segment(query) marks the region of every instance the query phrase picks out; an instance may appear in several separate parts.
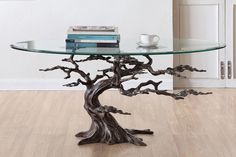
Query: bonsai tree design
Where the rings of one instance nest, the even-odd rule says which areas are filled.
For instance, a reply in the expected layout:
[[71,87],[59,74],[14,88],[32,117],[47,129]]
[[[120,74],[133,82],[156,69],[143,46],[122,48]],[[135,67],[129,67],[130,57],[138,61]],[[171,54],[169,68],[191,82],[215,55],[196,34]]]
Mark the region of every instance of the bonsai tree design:
[[[71,68],[58,65],[54,67],[45,69],[40,69],[40,71],[46,71],[61,70],[66,73],[65,79],[71,78],[71,74],[76,73],[80,75],[77,81],[64,85],[68,87],[74,87],[79,85],[83,85],[87,88],[84,95],[85,102],[84,107],[88,113],[92,120],[91,128],[87,131],[76,134],[76,137],[84,138],[78,143],[80,145],[94,143],[104,143],[108,144],[125,143],[130,143],[141,146],[146,146],[142,139],[135,136],[135,134],[154,134],[150,129],[143,130],[125,129],[121,127],[112,115],[118,113],[116,114],[130,115],[130,113],[125,112],[112,106],[102,106],[98,97],[106,90],[113,88],[118,89],[122,95],[125,95],[130,97],[139,94],[145,94],[154,93],[158,95],[164,95],[172,97],[175,99],[184,99],[188,94],[201,95],[211,94],[210,92],[206,93],[196,91],[191,89],[187,89],[177,93],[171,93],[166,90],[159,90],[159,86],[163,81],[157,82],[151,80],[141,83],[136,88],[125,89],[122,83],[132,80],[136,80],[138,79],[137,75],[148,73],[157,76],[167,74],[179,77],[186,78],[179,73],[186,71],[197,72],[205,72],[205,70],[199,70],[188,65],[180,65],[174,68],[168,68],[164,70],[159,70],[155,71],[152,67],[152,58],[147,55],[143,55],[147,59],[146,63],[130,56],[119,56],[105,57],[101,55],[93,55],[81,60],[75,60],[73,55],[69,56],[71,57],[61,60],[70,63],[74,66]],[[80,69],[79,64],[81,62],[93,61],[91,60],[101,60],[111,64],[111,67],[103,70],[98,70],[99,74],[94,77],[96,78],[91,78],[90,73],[86,73]],[[154,88],[146,88],[151,85]]]

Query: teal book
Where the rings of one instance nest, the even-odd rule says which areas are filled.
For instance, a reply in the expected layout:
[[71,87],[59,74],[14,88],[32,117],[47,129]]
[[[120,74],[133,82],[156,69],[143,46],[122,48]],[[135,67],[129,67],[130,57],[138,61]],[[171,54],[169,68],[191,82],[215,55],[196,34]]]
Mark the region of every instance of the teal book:
[[94,35],[78,34],[68,34],[67,37],[68,39],[72,39],[85,40],[116,40],[120,41],[120,35]]
[[102,48],[100,47],[107,48],[119,48],[119,43],[85,43],[73,42],[69,42],[67,39],[66,45],[66,49],[71,49],[86,48],[95,48],[97,47]]

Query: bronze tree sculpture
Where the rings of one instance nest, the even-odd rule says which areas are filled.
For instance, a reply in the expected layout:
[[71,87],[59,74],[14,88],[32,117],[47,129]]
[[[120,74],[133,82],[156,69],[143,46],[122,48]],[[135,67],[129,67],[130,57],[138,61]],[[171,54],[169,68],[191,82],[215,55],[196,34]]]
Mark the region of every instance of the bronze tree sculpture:
[[[79,60],[75,60],[73,55],[71,55],[70,58],[63,59],[62,61],[72,63],[73,67],[72,68],[61,66],[56,66],[51,68],[45,69],[39,69],[42,71],[50,71],[59,69],[66,73],[65,79],[71,78],[71,74],[76,73],[80,75],[76,82],[74,82],[64,85],[68,87],[73,87],[77,86],[81,84],[86,86],[86,90],[84,96],[85,101],[84,108],[88,113],[92,120],[91,128],[87,131],[76,134],[76,137],[80,137],[84,138],[78,143],[80,145],[94,143],[104,143],[108,144],[125,143],[130,143],[141,146],[146,146],[142,139],[135,136],[135,134],[154,134],[150,129],[142,130],[126,129],[122,128],[111,114],[120,113],[118,114],[130,115],[130,113],[125,112],[112,106],[102,106],[99,101],[98,97],[106,90],[113,88],[119,89],[120,93],[127,96],[134,96],[138,94],[145,94],[154,93],[158,95],[164,95],[172,97],[175,99],[185,99],[183,98],[190,94],[197,95],[203,95],[210,94],[210,92],[206,93],[200,92],[195,91],[191,89],[182,91],[177,93],[171,93],[166,90],[159,90],[159,86],[162,82],[155,82],[151,80],[141,83],[135,88],[126,89],[123,87],[123,83],[132,80],[136,80],[138,79],[137,75],[148,73],[157,76],[167,74],[172,75],[177,77],[186,78],[179,73],[186,71],[206,72],[204,70],[199,70],[188,65],[180,65],[174,68],[168,68],[164,70],[159,70],[155,71],[152,67],[152,63],[153,61],[149,55],[143,55],[147,59],[146,63],[135,58],[130,56],[119,56],[105,57],[101,55],[91,55],[85,59]],[[100,74],[96,75],[96,77],[92,79],[89,73],[86,73],[80,69],[79,65],[78,63],[82,62],[91,61],[94,60],[100,60],[105,61],[111,65],[111,67],[103,70],[98,70]],[[147,88],[151,85],[154,88]]]

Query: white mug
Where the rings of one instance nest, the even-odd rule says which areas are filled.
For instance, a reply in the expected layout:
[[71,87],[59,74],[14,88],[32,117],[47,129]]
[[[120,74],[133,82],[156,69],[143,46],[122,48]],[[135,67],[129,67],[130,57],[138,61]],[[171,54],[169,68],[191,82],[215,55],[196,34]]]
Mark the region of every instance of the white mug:
[[140,41],[142,44],[149,45],[158,44],[158,43],[160,39],[161,38],[157,35],[143,34],[141,34],[140,37]]

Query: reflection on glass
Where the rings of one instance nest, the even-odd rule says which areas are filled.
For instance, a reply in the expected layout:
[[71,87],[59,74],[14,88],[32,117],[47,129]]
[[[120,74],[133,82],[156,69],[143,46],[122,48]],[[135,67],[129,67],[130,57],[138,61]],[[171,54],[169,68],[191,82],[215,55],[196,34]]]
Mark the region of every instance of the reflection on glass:
[[30,49],[34,49],[35,48],[34,44],[35,46],[34,42],[35,43],[34,41],[30,41],[28,42],[27,43],[27,48]]

